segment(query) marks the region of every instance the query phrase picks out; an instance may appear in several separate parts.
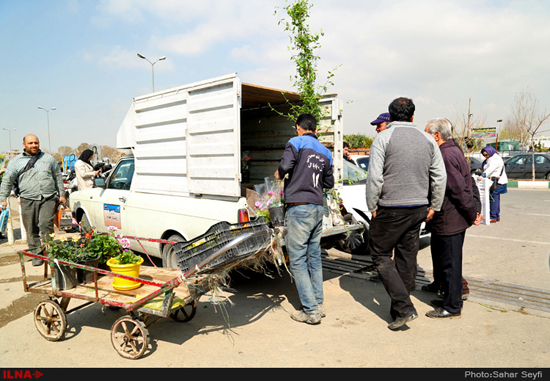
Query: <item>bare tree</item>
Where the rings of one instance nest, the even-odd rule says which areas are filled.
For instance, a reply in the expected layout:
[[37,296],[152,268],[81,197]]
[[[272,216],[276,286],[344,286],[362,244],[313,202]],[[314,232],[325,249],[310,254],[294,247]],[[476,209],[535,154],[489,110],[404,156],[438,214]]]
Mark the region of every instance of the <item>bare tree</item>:
[[481,150],[483,147],[483,141],[478,139],[471,139],[472,131],[477,128],[482,128],[487,120],[485,116],[480,117],[474,116],[471,111],[471,99],[469,99],[469,105],[467,114],[460,114],[453,122],[453,136],[459,144],[465,154],[473,151],[474,150]]
[[527,90],[522,90],[516,94],[512,108],[512,121],[520,133],[520,144],[525,147],[528,141],[533,152],[532,163],[532,180],[535,181],[535,162],[534,154],[535,150],[534,145],[535,136],[539,131],[541,126],[547,122],[550,117],[550,113],[545,109],[544,112],[540,112],[539,107],[539,102],[537,98]]

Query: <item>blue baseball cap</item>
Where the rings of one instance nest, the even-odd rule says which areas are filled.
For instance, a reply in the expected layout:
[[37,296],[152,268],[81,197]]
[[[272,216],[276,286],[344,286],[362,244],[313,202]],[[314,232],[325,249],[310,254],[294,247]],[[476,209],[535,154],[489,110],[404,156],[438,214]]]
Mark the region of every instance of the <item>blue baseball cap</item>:
[[384,122],[390,122],[390,114],[388,113],[383,113],[379,115],[378,118],[370,123],[371,125],[375,125]]

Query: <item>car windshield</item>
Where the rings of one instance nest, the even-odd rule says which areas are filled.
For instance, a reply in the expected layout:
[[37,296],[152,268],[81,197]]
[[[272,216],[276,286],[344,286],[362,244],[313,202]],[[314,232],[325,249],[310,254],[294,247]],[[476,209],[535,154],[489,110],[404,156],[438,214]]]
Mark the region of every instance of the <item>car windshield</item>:
[[114,189],[129,190],[131,186],[132,179],[134,174],[134,160],[127,160],[121,162],[115,170],[111,176],[107,188],[110,189]]
[[366,183],[367,175],[366,171],[355,165],[354,164],[344,160],[343,172],[344,176],[343,177],[343,181],[344,185],[362,184]]
[[357,165],[365,171],[368,171],[369,159],[369,157],[366,157],[362,158],[356,159]]

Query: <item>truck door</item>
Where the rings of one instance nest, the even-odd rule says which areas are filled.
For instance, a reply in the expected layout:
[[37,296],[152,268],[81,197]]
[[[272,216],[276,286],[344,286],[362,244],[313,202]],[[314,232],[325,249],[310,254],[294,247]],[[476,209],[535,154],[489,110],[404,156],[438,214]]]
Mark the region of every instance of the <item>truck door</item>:
[[212,83],[208,86],[189,90],[188,97],[188,153],[187,160],[189,193],[240,197],[240,166],[241,154],[240,131],[241,83],[237,77],[229,77]]
[[127,234],[128,226],[128,222],[126,218],[126,202],[129,194],[134,172],[134,159],[128,159],[120,162],[107,181],[106,188],[100,197],[101,203],[101,216],[95,220],[105,226],[100,230],[106,230],[112,225],[118,229],[117,233],[122,235]]

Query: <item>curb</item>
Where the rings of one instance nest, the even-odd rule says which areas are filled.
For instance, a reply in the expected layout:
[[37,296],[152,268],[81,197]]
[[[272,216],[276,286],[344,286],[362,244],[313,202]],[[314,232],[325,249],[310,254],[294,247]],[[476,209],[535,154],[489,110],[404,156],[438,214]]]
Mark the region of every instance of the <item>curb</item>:
[[550,189],[550,182],[548,181],[510,181],[506,184],[509,188],[530,189]]

